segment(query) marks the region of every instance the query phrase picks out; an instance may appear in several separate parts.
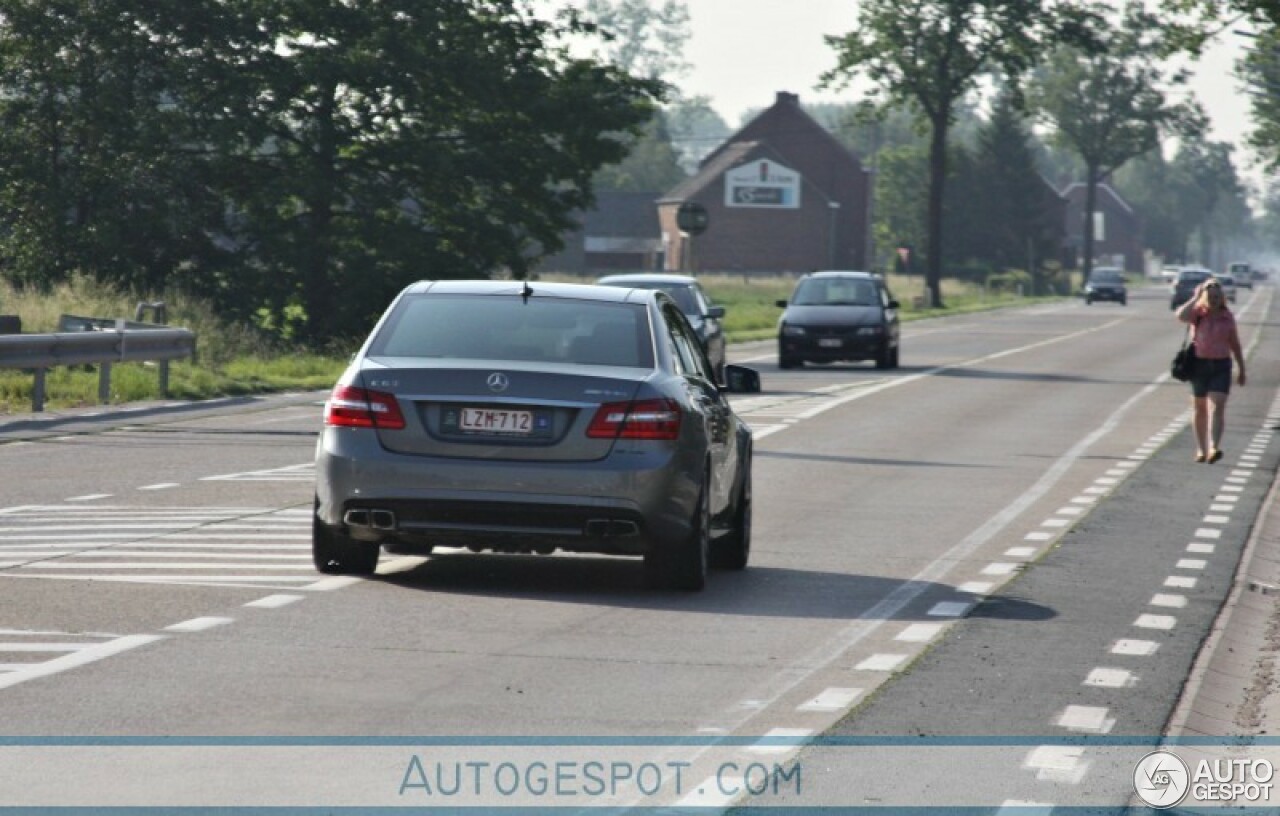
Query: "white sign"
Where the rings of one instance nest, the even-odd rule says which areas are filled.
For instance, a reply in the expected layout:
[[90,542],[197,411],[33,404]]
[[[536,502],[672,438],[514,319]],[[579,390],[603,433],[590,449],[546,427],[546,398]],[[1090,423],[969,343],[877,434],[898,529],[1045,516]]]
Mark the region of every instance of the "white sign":
[[730,207],[778,208],[795,209],[800,208],[800,173],[770,160],[755,160],[729,170],[725,175],[725,206]]

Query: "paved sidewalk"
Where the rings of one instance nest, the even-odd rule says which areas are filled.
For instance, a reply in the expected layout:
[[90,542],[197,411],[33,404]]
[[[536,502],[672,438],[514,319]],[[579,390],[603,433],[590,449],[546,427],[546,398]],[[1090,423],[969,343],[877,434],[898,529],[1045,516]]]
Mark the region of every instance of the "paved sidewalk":
[[[1280,769],[1280,566],[1280,477],[1272,485],[1241,558],[1233,586],[1194,665],[1165,732],[1171,738],[1235,738],[1230,745],[1171,745],[1171,749],[1194,770],[1201,760],[1267,760]],[[1280,400],[1271,409],[1259,435],[1280,431]],[[1231,804],[1274,807],[1280,803],[1280,789],[1267,801],[1239,799]]]

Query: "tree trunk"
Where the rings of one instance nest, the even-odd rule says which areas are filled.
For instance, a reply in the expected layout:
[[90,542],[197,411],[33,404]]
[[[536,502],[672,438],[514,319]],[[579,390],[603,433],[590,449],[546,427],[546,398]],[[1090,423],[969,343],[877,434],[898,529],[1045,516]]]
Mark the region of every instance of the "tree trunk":
[[308,214],[302,275],[304,308],[306,312],[305,332],[307,342],[313,346],[328,336],[327,327],[331,326],[336,308],[336,287],[330,277],[333,241],[332,233],[336,178],[334,163],[336,159],[336,136],[333,118],[336,107],[333,84],[326,84],[321,89],[321,100],[316,112],[317,137],[313,149],[307,197]]
[[943,308],[941,284],[943,265],[943,211],[947,165],[946,147],[949,124],[949,116],[947,111],[933,117],[929,161],[930,174],[927,225],[928,236],[926,282],[930,295],[931,305],[936,308]]
[[1099,179],[1096,165],[1088,165],[1087,172],[1086,198],[1083,215],[1082,234],[1082,285],[1088,282],[1093,266],[1094,242],[1094,213],[1096,209],[1097,186]]

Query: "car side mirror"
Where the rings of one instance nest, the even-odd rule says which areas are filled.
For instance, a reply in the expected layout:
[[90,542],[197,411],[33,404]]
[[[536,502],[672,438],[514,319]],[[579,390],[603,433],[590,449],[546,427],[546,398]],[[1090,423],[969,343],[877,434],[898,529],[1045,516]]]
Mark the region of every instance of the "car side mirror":
[[706,318],[721,319],[726,315],[726,307],[721,306],[713,306],[707,309]]
[[724,390],[730,393],[759,393],[761,389],[761,383],[759,373],[751,368],[734,364],[729,364],[724,367]]
[[900,303],[896,299],[892,299],[888,302],[887,307],[889,309],[900,309]]
[[788,301],[784,299],[780,299],[775,301],[775,305],[780,308],[786,308]]

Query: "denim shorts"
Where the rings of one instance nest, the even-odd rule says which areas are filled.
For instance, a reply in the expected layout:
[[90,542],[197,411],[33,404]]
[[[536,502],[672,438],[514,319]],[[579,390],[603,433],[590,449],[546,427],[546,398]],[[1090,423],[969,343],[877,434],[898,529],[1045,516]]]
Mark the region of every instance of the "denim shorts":
[[1198,398],[1204,397],[1211,393],[1229,394],[1232,378],[1232,362],[1231,358],[1215,359],[1209,359],[1197,358],[1193,375],[1190,381],[1192,388],[1193,395]]

